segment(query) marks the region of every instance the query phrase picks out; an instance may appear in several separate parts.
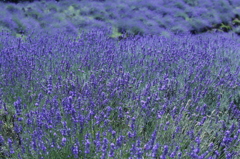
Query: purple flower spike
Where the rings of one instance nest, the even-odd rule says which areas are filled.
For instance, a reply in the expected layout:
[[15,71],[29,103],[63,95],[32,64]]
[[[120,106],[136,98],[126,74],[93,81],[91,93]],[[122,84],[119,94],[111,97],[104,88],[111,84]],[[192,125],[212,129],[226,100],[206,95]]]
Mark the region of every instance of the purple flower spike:
[[67,139],[64,137],[63,136],[61,145],[64,147],[66,143]]
[[75,145],[72,147],[72,152],[74,156],[74,158],[79,158],[78,154],[79,155],[78,145],[77,144],[73,144]]
[[166,145],[164,145],[163,155],[165,155],[163,156],[167,155],[168,151],[168,146]]
[[110,150],[109,157],[114,157],[115,144],[113,143],[111,143],[110,146]]

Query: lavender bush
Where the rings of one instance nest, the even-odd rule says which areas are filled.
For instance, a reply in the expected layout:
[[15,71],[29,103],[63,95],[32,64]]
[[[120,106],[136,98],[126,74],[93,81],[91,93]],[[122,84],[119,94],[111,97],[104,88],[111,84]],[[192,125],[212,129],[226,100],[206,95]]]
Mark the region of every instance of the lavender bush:
[[215,158],[240,158],[240,140],[239,139],[240,127],[239,123],[240,99],[239,37],[233,34],[204,34],[196,36],[188,34],[176,35],[170,34],[170,37],[153,35],[137,36],[130,36],[118,42],[108,37],[112,30],[102,30],[96,29],[89,32],[82,33],[77,39],[63,32],[50,36],[46,34],[33,33],[23,39],[12,36],[8,33],[2,32],[0,37],[1,43],[0,69],[1,73],[0,82],[0,111],[1,127],[0,142],[0,158],[112,158]]

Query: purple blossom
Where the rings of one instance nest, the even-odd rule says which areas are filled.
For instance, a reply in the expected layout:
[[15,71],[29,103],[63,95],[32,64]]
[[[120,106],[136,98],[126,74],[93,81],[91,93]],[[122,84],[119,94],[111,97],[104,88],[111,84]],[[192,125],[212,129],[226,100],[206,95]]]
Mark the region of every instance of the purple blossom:
[[105,153],[108,147],[108,142],[109,142],[107,138],[105,138],[103,139],[102,148],[102,152]]
[[85,143],[85,154],[89,154],[90,152],[90,146],[91,144],[89,140],[87,139]]
[[113,137],[115,138],[116,136],[116,131],[112,130],[111,132]]
[[134,131],[135,125],[135,120],[136,120],[133,116],[131,126],[132,131]]
[[119,136],[117,139],[117,144],[115,144],[119,147],[121,147],[124,141],[124,136]]
[[144,153],[141,147],[141,141],[138,137],[137,142],[136,147],[137,145],[136,151],[136,155],[138,159],[142,158],[143,153]]
[[224,145],[229,145],[233,140],[232,136],[231,138],[230,135],[231,133],[228,129],[225,133],[225,136],[224,136],[221,144]]
[[64,147],[66,143],[67,139],[64,137],[62,139],[61,145]]
[[79,149],[77,145],[78,144],[74,144],[74,146],[72,146],[72,152],[74,156],[74,158],[78,158],[79,153]]
[[47,93],[50,94],[51,94],[53,89],[52,82],[52,77],[50,76],[48,80],[47,87]]
[[179,159],[181,158],[182,154],[182,152],[178,152],[178,155]]
[[13,142],[9,137],[8,139],[8,145],[10,150],[10,154],[13,154],[14,152],[14,150],[12,146]]
[[195,141],[198,145],[198,147],[201,143],[201,140],[199,136],[198,135],[195,139]]
[[163,145],[165,146],[162,148],[164,148],[163,152],[163,156],[166,156],[168,153],[168,146],[167,145]]
[[214,153],[217,157],[221,155],[220,154],[217,149],[216,151],[215,149]]
[[135,133],[133,132],[128,131],[128,134],[127,132],[129,139],[130,139],[135,137]]
[[15,102],[14,101],[14,106],[16,110],[17,114],[17,115],[21,115],[22,109],[22,103],[21,105],[22,101],[20,98]]
[[169,157],[174,158],[176,155],[176,151],[173,151],[170,155]]
[[0,144],[3,145],[4,145],[4,139],[2,135],[0,135]]
[[130,150],[131,157],[132,155],[133,157],[136,153],[136,144],[134,144],[136,143],[132,144],[132,146]]
[[152,157],[155,158],[156,158],[158,152],[159,144],[158,143],[154,145],[152,151]]
[[99,152],[101,148],[99,147],[101,147],[100,136],[100,132],[97,132],[95,139],[93,142],[96,148],[96,151]]

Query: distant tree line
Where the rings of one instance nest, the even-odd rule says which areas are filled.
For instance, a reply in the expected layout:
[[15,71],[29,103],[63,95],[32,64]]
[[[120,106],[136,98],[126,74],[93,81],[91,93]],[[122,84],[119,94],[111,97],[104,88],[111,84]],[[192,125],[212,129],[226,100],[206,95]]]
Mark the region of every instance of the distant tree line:
[[[43,0],[0,0],[0,2],[7,2],[14,3],[27,2],[41,1]],[[96,1],[103,2],[107,0],[90,0],[92,1]],[[54,0],[58,2],[61,0]],[[80,1],[82,0],[77,0]],[[47,1],[49,0],[45,0]]]
[[[1,2],[5,2],[16,3],[25,2],[29,2],[40,1],[42,0],[0,0]],[[58,2],[60,0],[54,0]]]

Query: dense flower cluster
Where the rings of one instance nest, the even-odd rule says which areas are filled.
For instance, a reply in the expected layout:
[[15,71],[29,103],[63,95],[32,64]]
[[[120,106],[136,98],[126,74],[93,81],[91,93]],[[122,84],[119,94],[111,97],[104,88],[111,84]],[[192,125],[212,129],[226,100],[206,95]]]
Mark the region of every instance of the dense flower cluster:
[[240,102],[240,65],[239,38],[234,35],[226,34],[206,34],[195,36],[185,34],[167,37],[154,35],[141,37],[137,36],[129,37],[120,41],[113,40],[108,37],[109,31],[101,30],[94,30],[77,38],[61,34],[50,36],[43,34],[34,34],[23,39],[13,37],[7,33],[2,32],[0,38],[0,89],[0,122],[0,158],[57,158],[108,158],[191,158],[202,159],[231,158],[240,157],[240,146],[239,141],[240,127],[239,122]]

